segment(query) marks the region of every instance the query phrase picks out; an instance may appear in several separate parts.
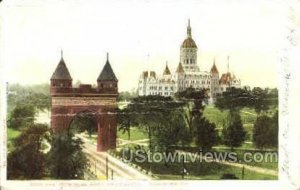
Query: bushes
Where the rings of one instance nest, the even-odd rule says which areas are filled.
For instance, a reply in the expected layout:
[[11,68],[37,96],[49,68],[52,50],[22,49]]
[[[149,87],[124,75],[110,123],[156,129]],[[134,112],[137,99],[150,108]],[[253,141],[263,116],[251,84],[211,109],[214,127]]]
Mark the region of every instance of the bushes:
[[264,115],[258,117],[255,123],[253,131],[253,141],[256,147],[259,148],[268,148],[277,147],[278,145],[278,111],[273,115],[275,116],[271,117]]

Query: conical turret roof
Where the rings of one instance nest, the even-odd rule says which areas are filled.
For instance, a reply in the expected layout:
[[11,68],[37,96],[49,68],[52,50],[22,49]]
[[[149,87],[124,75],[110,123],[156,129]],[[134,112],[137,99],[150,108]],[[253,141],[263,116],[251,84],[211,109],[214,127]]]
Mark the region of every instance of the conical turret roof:
[[163,75],[171,75],[171,73],[168,67],[167,62],[166,65],[165,69],[163,73]]
[[182,65],[181,62],[180,62],[177,68],[176,72],[179,73],[184,73],[184,70]]
[[215,74],[219,73],[217,68],[215,64],[215,59],[212,67],[210,71],[212,73],[217,73]]
[[107,59],[106,63],[103,68],[97,80],[98,81],[118,81],[118,80],[115,75],[111,66],[109,62],[108,55],[107,53]]
[[71,76],[65,63],[63,58],[61,56],[61,59],[54,72],[51,78],[51,80],[55,79],[66,80],[72,80]]

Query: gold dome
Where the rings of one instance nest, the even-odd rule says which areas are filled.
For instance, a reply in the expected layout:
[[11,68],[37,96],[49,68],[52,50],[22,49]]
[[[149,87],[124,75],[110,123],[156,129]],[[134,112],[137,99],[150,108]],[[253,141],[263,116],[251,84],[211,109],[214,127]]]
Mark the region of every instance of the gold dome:
[[181,46],[181,48],[197,48],[197,46],[194,40],[190,37],[189,37],[187,38],[186,38],[183,42]]

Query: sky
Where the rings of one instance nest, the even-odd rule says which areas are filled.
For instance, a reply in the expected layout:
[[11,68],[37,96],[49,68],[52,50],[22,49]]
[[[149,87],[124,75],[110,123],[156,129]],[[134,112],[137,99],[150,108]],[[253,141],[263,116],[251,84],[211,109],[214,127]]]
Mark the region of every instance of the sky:
[[175,71],[179,61],[180,45],[186,37],[186,29],[189,18],[191,22],[192,36],[198,47],[198,64],[201,71],[209,71],[215,58],[217,67],[220,73],[226,72],[227,62],[227,56],[230,56],[230,71],[240,78],[243,86],[278,87],[278,66],[281,52],[286,41],[288,10],[285,1],[275,0],[226,0],[222,1],[212,0],[110,0],[99,1],[95,0],[86,1],[82,0],[67,0],[21,1],[12,0],[3,2],[0,8],[0,45],[1,77],[10,83],[31,84],[48,83],[60,59],[62,49],[64,58],[74,82],[79,81],[94,84],[106,61],[106,53],[108,52],[111,65],[119,81],[119,91],[130,91],[137,87],[139,75],[145,70],[154,70],[158,74],[162,74],[167,61],[171,72]]

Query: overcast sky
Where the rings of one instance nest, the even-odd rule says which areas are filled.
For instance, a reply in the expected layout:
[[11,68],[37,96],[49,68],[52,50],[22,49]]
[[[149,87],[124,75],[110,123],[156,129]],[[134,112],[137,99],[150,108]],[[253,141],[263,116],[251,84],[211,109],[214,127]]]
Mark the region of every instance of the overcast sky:
[[174,72],[179,62],[180,46],[186,36],[186,28],[189,17],[191,21],[192,35],[198,47],[198,64],[203,71],[208,71],[212,65],[214,57],[220,73],[226,72],[227,56],[230,55],[230,70],[236,74],[241,80],[243,85],[267,87],[277,87],[277,80],[279,57],[286,40],[288,12],[283,1],[275,0],[226,0],[222,1],[204,0],[161,0],[112,0],[102,1],[66,0],[62,1],[54,0],[48,0],[36,2],[26,0],[20,1],[11,0],[3,3],[0,11],[1,17],[1,41],[0,48],[3,78],[11,83],[30,84],[44,83],[48,82],[60,59],[60,52],[63,48],[65,61],[75,84],[78,79],[83,83],[89,83],[96,84],[96,80],[101,71],[106,59],[106,52],[109,52],[111,64],[119,81],[120,91],[131,90],[137,86],[139,76],[143,70],[153,70],[161,75],[167,61],[172,73]]

